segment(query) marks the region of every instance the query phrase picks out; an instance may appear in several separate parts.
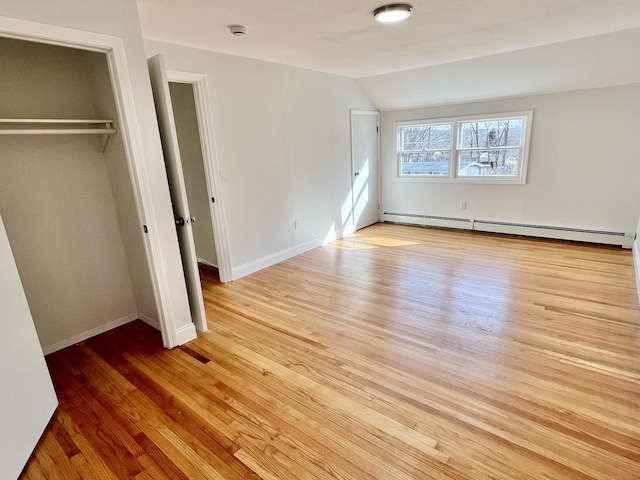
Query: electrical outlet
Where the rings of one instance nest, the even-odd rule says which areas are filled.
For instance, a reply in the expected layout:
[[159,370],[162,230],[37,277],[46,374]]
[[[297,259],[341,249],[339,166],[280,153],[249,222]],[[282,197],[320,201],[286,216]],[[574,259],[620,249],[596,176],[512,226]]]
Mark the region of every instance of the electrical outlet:
[[296,219],[295,221],[294,219],[294,229],[296,229],[296,230],[300,228],[300,221]]
[[459,206],[461,210],[465,210],[467,208],[467,204],[466,201],[460,201],[460,202]]

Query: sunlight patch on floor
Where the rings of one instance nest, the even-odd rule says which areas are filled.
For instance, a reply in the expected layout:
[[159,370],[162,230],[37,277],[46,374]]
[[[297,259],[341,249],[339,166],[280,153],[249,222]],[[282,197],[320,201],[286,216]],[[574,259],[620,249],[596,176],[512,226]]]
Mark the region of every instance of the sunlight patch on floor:
[[369,245],[358,241],[351,238],[347,238],[345,239],[341,239],[327,245],[325,246],[333,247],[339,249],[351,250],[355,250],[374,249],[379,247],[373,245]]
[[417,245],[417,242],[413,242],[396,239],[376,236],[357,238],[357,241],[379,246],[386,247],[396,247],[413,245]]
[[360,236],[356,235],[337,240],[330,245],[337,248],[352,250],[371,249],[382,247],[400,247],[413,245],[417,245],[419,243],[390,238],[375,236]]

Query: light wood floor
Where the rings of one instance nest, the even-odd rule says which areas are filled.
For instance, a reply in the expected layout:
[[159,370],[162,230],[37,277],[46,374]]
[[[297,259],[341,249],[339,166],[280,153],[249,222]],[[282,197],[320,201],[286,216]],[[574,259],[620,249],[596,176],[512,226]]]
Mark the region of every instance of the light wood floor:
[[203,277],[209,331],[186,346],[169,351],[161,348],[159,333],[137,321],[47,357],[61,404],[22,478],[104,479],[449,479],[559,479],[640,480],[640,317],[630,250],[380,224],[230,284]]

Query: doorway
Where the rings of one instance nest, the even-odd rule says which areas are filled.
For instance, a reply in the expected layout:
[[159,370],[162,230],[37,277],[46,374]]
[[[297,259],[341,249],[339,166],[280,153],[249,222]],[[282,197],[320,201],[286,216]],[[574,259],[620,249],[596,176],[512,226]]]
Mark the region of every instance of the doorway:
[[0,93],[0,160],[0,210],[43,351],[48,354],[140,317],[140,313],[156,316],[151,306],[144,303],[143,293],[152,291],[148,270],[136,268],[144,252],[135,211],[134,195],[128,172],[124,145],[105,54],[0,36],[0,83],[3,87]]
[[[148,59],[148,64],[163,148],[165,165],[169,183],[184,276],[186,284],[192,322],[199,331],[206,331],[208,327],[200,278],[199,260],[202,259],[204,264],[217,267],[220,281],[230,281],[230,264],[220,187],[217,182],[215,160],[207,98],[206,77],[167,71],[161,54]],[[200,241],[200,248],[196,249],[196,232]],[[194,209],[200,212],[200,220],[194,215]],[[174,86],[172,95],[171,82]],[[178,101],[174,107],[174,99]]]
[[379,111],[369,111],[351,110],[351,119],[352,163],[352,210],[354,229],[358,230],[378,222],[380,207],[379,180]]
[[183,171],[183,175],[190,212],[194,220],[192,226],[197,259],[199,265],[205,265],[217,271],[219,270],[212,217],[209,205],[215,197],[209,195],[202,151],[202,143],[200,138],[193,86],[188,83],[170,82],[169,86]]
[[0,82],[3,86],[0,105],[3,126],[0,147],[0,212],[0,278],[4,320],[9,328],[2,343],[6,367],[0,373],[4,390],[11,393],[0,401],[4,415],[0,423],[14,434],[0,448],[2,473],[16,479],[50,418],[57,402],[43,355],[81,341],[146,314],[148,321],[161,328],[164,345],[171,348],[190,336],[186,328],[180,340],[174,322],[179,304],[161,291],[164,246],[160,244],[156,217],[152,211],[147,172],[134,108],[132,83],[126,68],[123,42],[118,38],[16,20],[0,19]]
[[128,212],[137,220],[134,228],[127,232],[127,236],[137,237],[141,245],[141,253],[137,258],[136,271],[148,275],[149,283],[142,282],[133,286],[141,294],[137,298],[138,304],[147,306],[148,314],[140,317],[161,330],[163,343],[166,348],[173,348],[197,337],[193,324],[184,322],[188,306],[185,292],[183,296],[179,278],[175,273],[176,242],[167,234],[172,226],[164,215],[166,184],[151,180],[158,178],[157,164],[145,157],[156,153],[156,144],[153,134],[142,128],[150,112],[144,96],[146,86],[141,83],[138,76],[129,76],[131,65],[122,38],[85,31],[48,25],[45,30],[41,24],[25,20],[0,17],[0,35],[15,39],[85,50],[104,54],[107,62],[108,77],[113,87],[113,92],[126,161],[123,177],[131,188],[133,203]]
[[[203,264],[217,267],[220,281],[226,283],[233,280],[230,249],[228,241],[227,226],[222,187],[220,180],[213,130],[213,124],[207,75],[167,70],[166,74],[172,98],[177,92],[176,107],[191,117],[183,126],[177,125],[177,128],[186,130],[186,136],[191,137],[191,148],[193,156],[193,165],[185,168],[194,170],[189,175],[203,175],[197,185],[186,185],[190,206],[192,197],[203,223],[196,215],[195,229],[198,224],[202,227],[196,234],[196,253]],[[179,134],[178,141],[181,153],[183,148]],[[212,241],[212,245],[199,245],[199,244]],[[199,138],[199,144],[192,139]]]

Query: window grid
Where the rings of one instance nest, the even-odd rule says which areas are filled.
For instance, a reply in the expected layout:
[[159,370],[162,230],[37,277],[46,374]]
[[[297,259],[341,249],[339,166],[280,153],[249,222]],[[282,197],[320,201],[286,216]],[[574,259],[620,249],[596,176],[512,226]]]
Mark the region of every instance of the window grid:
[[[503,114],[397,123],[397,158],[398,162],[397,179],[455,181],[481,183],[525,183],[532,111]],[[442,147],[448,144],[448,148],[436,148],[430,140],[420,142],[415,139],[421,130],[432,129],[442,132],[444,128],[449,128],[450,134],[446,142],[439,142],[436,147]],[[407,141],[408,132],[413,131],[413,137]]]

